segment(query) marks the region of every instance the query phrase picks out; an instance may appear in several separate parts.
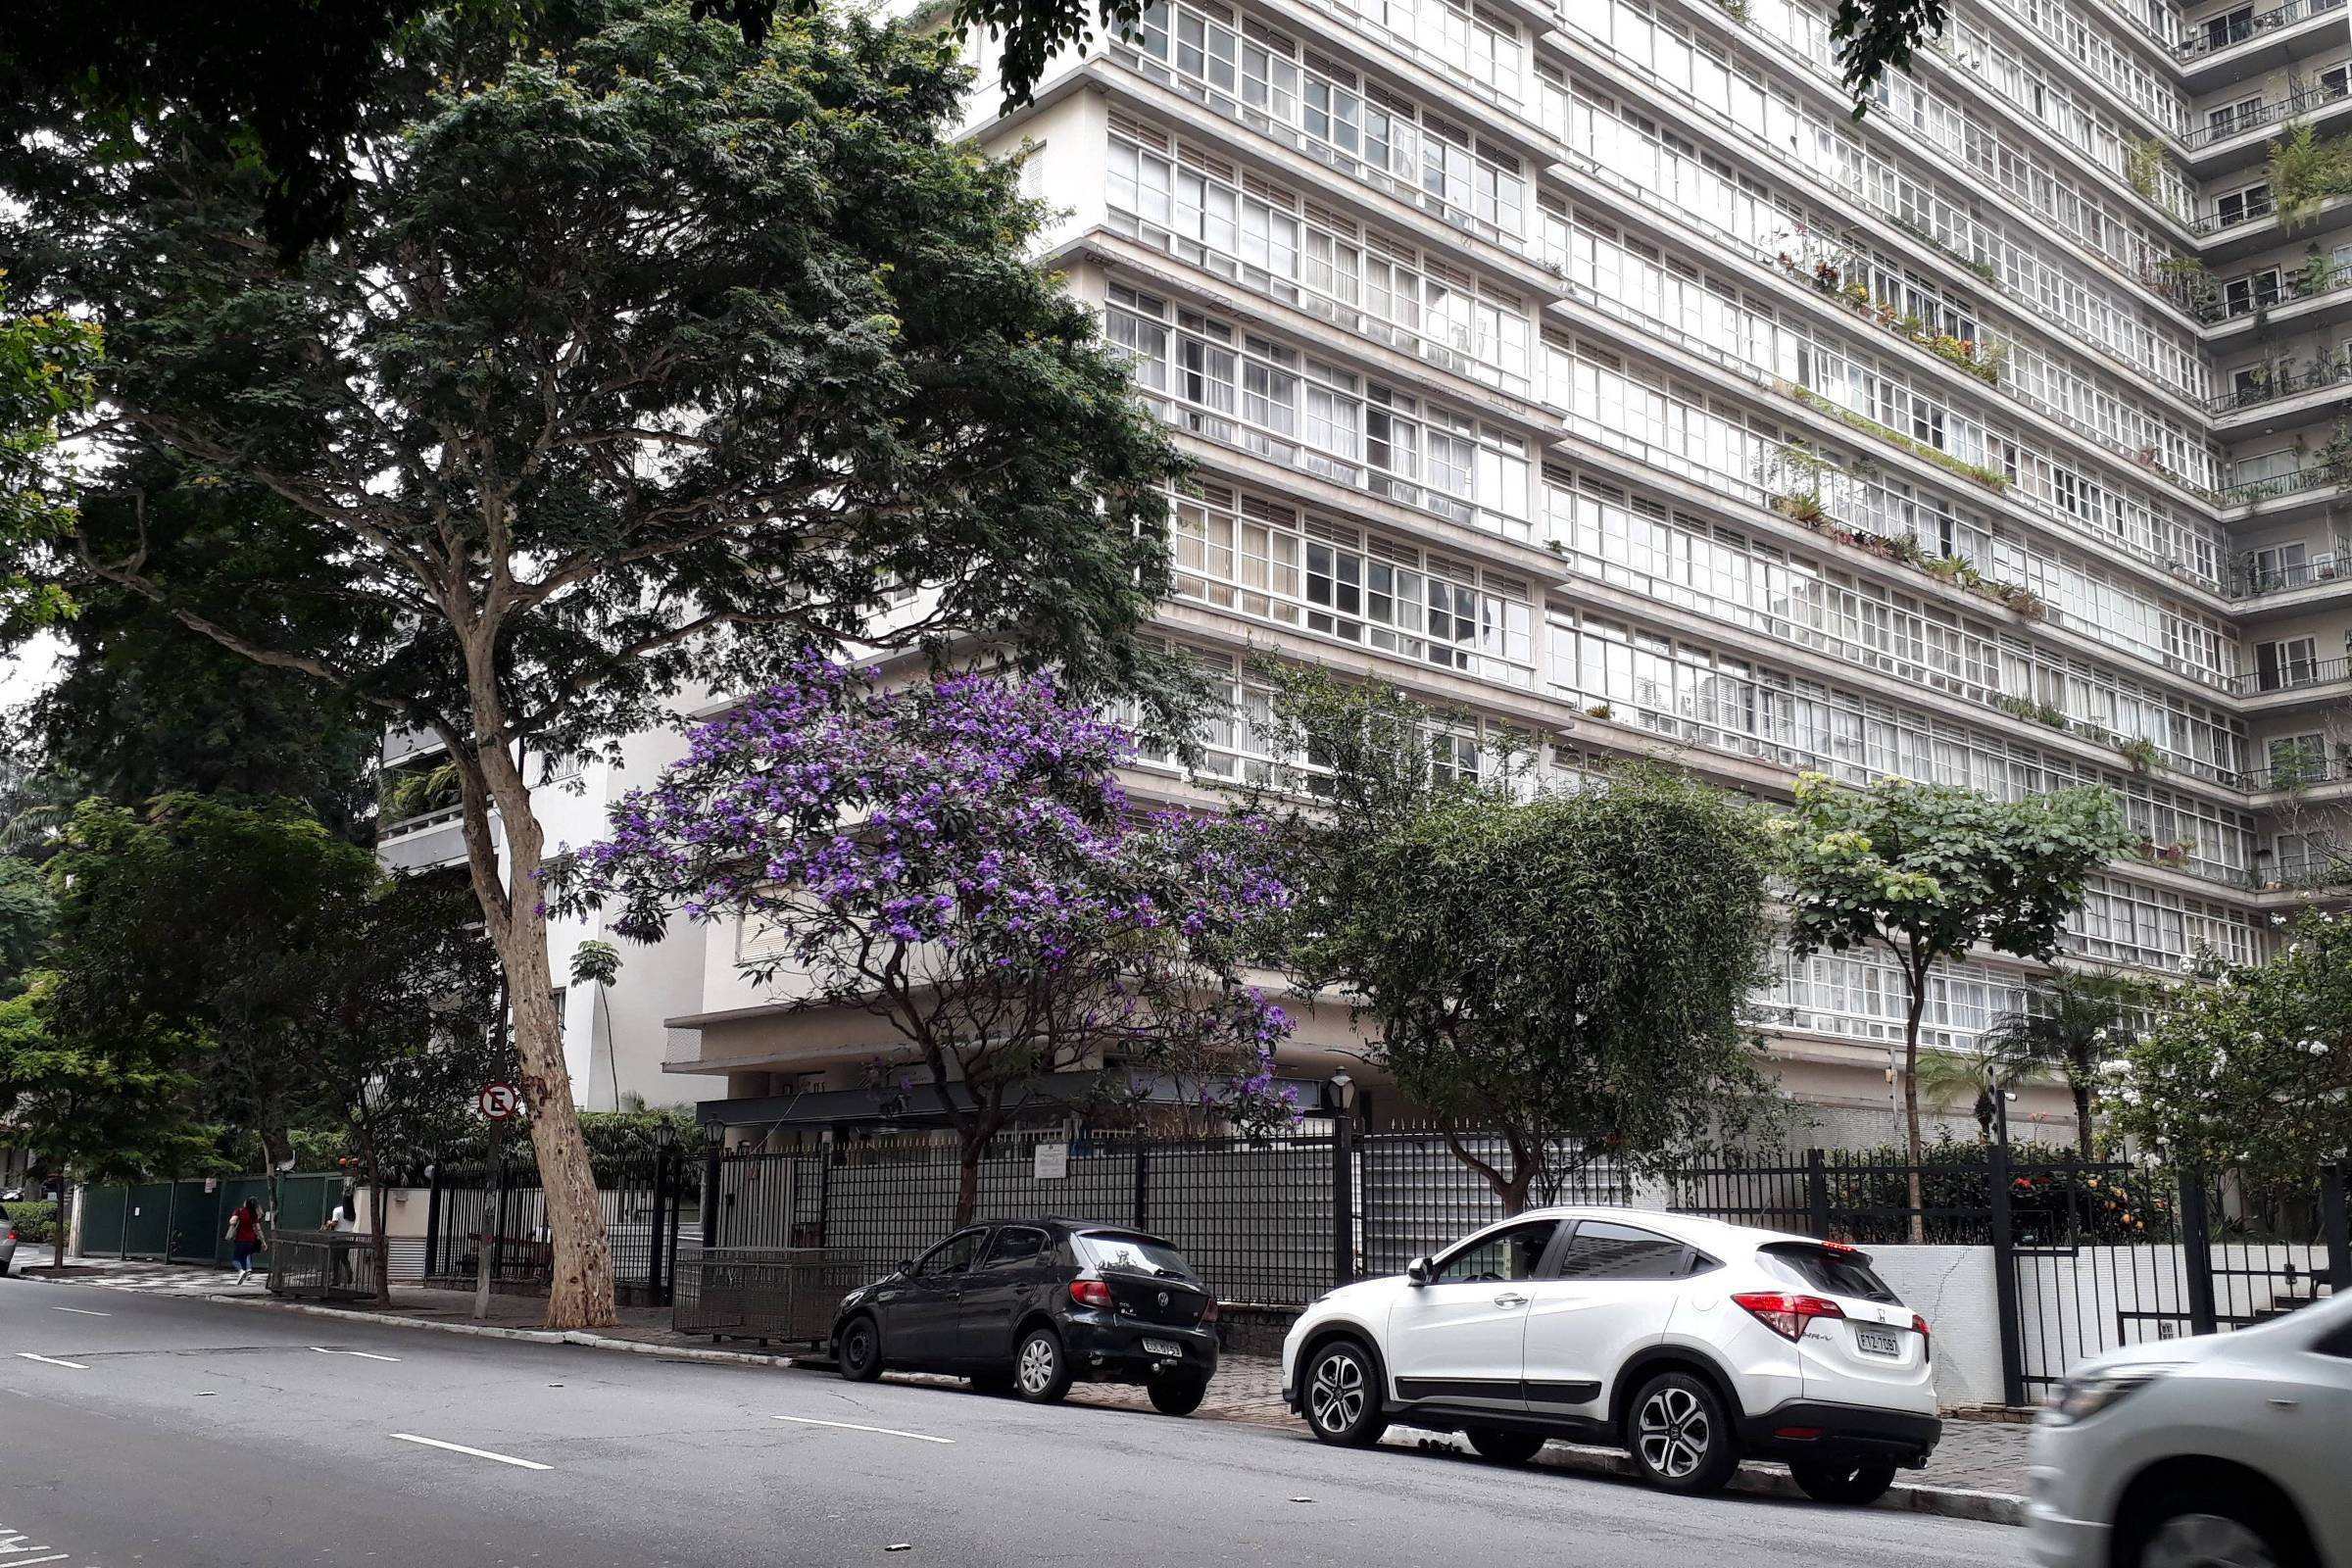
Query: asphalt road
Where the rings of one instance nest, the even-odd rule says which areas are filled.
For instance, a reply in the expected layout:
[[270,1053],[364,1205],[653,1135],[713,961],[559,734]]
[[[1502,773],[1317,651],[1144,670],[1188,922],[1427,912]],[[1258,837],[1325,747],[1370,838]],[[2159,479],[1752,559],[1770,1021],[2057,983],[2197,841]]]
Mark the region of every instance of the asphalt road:
[[399,1564],[440,1568],[882,1564],[986,1568],[1001,1564],[1552,1564],[1682,1568],[1708,1562],[1985,1568],[2024,1562],[2023,1532],[1993,1525],[1758,1499],[1667,1497],[1625,1483],[1431,1455],[1403,1446],[1344,1452],[1278,1429],[1071,1406],[1040,1408],[953,1389],[843,1383],[821,1375],[433,1334],[195,1300],[0,1280],[0,1566],[88,1568]]

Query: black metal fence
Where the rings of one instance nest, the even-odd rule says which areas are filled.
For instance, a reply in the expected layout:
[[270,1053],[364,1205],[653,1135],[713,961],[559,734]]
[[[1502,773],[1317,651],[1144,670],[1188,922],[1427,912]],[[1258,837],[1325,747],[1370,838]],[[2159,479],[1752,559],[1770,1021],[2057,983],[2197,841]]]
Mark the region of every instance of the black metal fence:
[[[472,1289],[487,1259],[494,1291],[544,1295],[551,1281],[553,1252],[540,1175],[528,1142],[512,1138],[495,1153],[481,1141],[445,1150],[433,1164],[427,1200],[424,1275],[428,1286]],[[624,1302],[661,1306],[670,1301],[685,1216],[698,1204],[701,1167],[664,1137],[617,1153],[599,1154],[592,1162],[619,1298]]]

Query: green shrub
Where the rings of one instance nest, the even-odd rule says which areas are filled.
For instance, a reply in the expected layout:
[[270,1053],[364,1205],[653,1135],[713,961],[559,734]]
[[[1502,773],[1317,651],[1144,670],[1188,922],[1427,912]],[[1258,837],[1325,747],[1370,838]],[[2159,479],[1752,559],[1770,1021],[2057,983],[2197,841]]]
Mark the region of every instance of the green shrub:
[[6,1209],[8,1225],[24,1246],[53,1245],[56,1239],[57,1205],[54,1200],[19,1200],[0,1205]]

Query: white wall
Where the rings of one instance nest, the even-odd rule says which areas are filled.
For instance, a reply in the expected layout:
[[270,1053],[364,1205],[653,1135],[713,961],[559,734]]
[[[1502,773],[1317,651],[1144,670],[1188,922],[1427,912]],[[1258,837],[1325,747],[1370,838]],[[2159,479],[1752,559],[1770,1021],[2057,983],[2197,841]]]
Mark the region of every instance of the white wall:
[[2005,1402],[1998,1333],[1997,1280],[1991,1247],[1933,1246],[1887,1246],[1871,1250],[1874,1269],[1909,1307],[1928,1320],[1938,1403],[1946,1407]]

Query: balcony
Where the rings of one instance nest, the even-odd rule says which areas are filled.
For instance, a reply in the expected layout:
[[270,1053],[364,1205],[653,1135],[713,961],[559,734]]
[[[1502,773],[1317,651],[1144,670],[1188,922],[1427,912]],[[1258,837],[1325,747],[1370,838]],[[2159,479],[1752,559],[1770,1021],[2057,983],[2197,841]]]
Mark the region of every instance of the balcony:
[[2311,111],[2352,95],[2352,86],[2332,85],[2311,89],[2261,105],[2188,133],[2182,139],[2185,146],[2193,152]]
[[2346,0],[2289,0],[2284,4],[2233,21],[2216,20],[2179,41],[2174,54],[2190,72],[2209,60],[2344,7]]
[[2352,481],[2352,471],[2337,464],[2321,463],[2262,478],[2229,485],[2218,494],[2216,501],[2221,508],[2255,507],[2274,500],[2323,490],[2330,490]]
[[2228,591],[2231,599],[2255,598],[2336,582],[2352,581],[2352,563],[2341,550],[2290,564],[2267,565],[2245,563],[2232,569]]
[[2337,658],[2328,660],[2291,660],[2272,668],[2239,675],[2235,682],[2238,695],[2248,697],[2268,696],[2340,684],[2352,679],[2352,659]]
[[2352,778],[2352,760],[2339,753],[2335,758],[2313,756],[2247,771],[2242,777],[2244,787],[2248,793],[2304,789],[2321,785],[2340,783]]
[[2304,393],[2327,389],[2352,380],[2352,359],[2341,362],[2332,361],[2299,371],[2289,368],[2266,368],[2245,384],[2214,396],[2207,401],[2208,414],[2218,416],[2248,409]]

